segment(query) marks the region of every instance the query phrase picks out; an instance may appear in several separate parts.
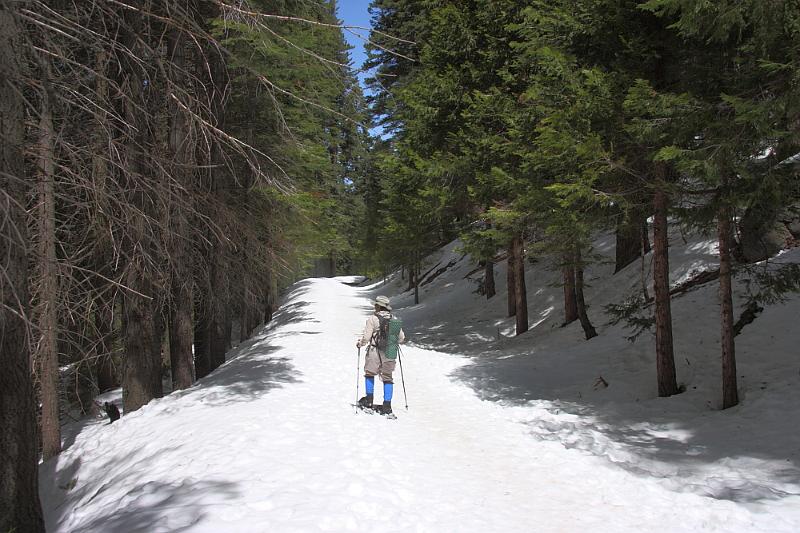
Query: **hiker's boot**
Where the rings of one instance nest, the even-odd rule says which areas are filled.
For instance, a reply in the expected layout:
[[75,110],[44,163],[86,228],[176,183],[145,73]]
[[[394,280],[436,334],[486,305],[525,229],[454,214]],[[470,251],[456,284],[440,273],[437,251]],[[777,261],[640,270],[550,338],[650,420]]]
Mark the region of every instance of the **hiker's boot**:
[[384,401],[382,405],[377,409],[382,413],[380,414],[387,415],[392,414],[392,412],[391,401]]
[[358,400],[358,406],[362,408],[372,408],[373,406],[373,394],[368,394]]

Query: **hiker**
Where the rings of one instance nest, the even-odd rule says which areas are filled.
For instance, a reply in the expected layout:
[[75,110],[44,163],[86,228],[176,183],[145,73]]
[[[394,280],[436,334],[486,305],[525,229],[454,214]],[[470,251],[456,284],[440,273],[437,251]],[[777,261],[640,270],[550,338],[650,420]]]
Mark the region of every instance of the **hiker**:
[[[381,295],[376,297],[374,304],[374,314],[367,319],[363,334],[356,344],[357,348],[367,346],[366,358],[364,367],[366,387],[366,395],[358,400],[358,405],[363,408],[373,408],[374,379],[379,373],[384,384],[383,405],[377,409],[384,414],[392,414],[391,403],[393,392],[393,382],[392,375],[396,364],[395,360],[387,358],[384,349],[379,349],[379,345],[385,346],[386,341],[385,337],[388,333],[388,321],[392,318],[389,298]],[[403,343],[405,339],[404,333],[401,328],[397,342]],[[382,326],[384,339],[380,339]]]

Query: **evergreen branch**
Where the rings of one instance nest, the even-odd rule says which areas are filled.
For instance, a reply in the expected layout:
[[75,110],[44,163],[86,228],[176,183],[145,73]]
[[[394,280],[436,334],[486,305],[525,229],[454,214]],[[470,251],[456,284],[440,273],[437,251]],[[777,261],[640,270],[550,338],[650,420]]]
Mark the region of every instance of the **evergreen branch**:
[[376,34],[400,42],[415,45],[418,44],[413,41],[407,40],[385,33],[370,28],[354,25],[336,24],[310,20],[305,18],[261,13],[247,10],[218,0],[217,2],[222,8],[255,17],[266,18],[283,21],[298,22],[314,25],[348,30],[354,29],[370,31]]

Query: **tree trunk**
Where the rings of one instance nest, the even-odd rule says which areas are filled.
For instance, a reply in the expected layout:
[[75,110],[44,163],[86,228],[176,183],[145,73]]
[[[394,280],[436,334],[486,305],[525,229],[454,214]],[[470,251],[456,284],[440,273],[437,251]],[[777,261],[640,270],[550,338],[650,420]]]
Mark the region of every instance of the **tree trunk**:
[[95,372],[99,392],[105,392],[119,387],[120,383],[112,356],[114,340],[113,315],[112,302],[100,297],[96,297],[99,301],[95,311],[95,326],[97,333],[94,350],[95,356]]
[[126,286],[138,292],[126,291],[123,300],[123,341],[125,355],[123,366],[123,402],[125,414],[134,411],[155,398],[161,396],[161,364],[160,357],[155,357],[154,350],[158,344],[152,297],[152,283],[144,279],[151,275],[138,263],[143,260],[138,258],[135,263],[129,266],[129,271],[126,276]]
[[421,272],[421,266],[419,258],[419,254],[417,252],[416,256],[417,258],[415,262],[414,273],[414,295],[415,305],[419,305],[419,283]]
[[210,368],[211,372],[225,362],[225,356],[228,346],[227,329],[228,281],[221,263],[223,253],[219,244],[212,253],[214,253],[214,262],[211,268],[211,287],[209,292],[210,302],[208,325],[208,341]]
[[732,277],[732,263],[731,252],[732,232],[730,211],[726,206],[719,209],[718,221],[719,254],[720,262],[719,289],[721,316],[722,379],[723,399],[723,410],[739,404],[738,398],[734,337],[733,326]]
[[642,248],[641,221],[641,217],[634,213],[630,213],[629,218],[620,218],[617,224],[616,233],[615,262],[615,274],[634,262],[641,254]]
[[[210,370],[212,371],[224,363],[229,340],[228,323],[230,289],[226,265],[231,249],[218,238],[211,248],[209,263],[211,272],[209,292],[205,295],[208,302],[208,340],[210,359]],[[223,129],[225,122],[225,95],[228,82],[224,61],[218,50],[208,49],[211,81],[214,88],[212,100],[212,112],[217,121],[216,127]],[[212,188],[218,204],[223,205],[227,202],[227,195],[231,185],[230,173],[225,166],[222,148],[217,140],[212,146],[211,163],[211,172]]]
[[575,291],[577,312],[585,335],[586,341],[598,335],[592,324],[588,316],[583,290],[584,286],[584,269],[580,247],[576,243],[575,248],[575,263],[574,267],[575,281]]
[[524,246],[524,242],[521,235],[516,235],[511,243],[514,250],[514,274],[516,321],[516,335],[520,335],[528,330],[528,319],[527,298],[524,263],[525,263]]
[[[128,200],[133,208],[129,216],[123,246],[131,260],[127,266],[124,278],[123,303],[123,344],[125,348],[123,370],[123,406],[126,414],[135,410],[161,395],[161,360],[153,355],[157,332],[153,314],[155,290],[152,280],[155,274],[149,263],[153,249],[153,202],[151,197],[154,178],[148,160],[142,152],[152,145],[149,129],[145,123],[142,109],[147,107],[144,91],[145,84],[140,66],[127,54],[121,54],[118,59],[121,66],[119,83],[129,98],[121,103],[125,123],[121,124],[123,159],[123,178],[130,195]],[[136,36],[143,31],[142,25],[144,21],[139,14],[125,13],[125,29],[122,33],[123,45],[135,53],[140,52]]]
[[166,338],[167,318],[164,314],[168,312],[163,298],[161,290],[155,290],[156,295],[153,299],[153,322],[154,333],[152,357],[157,364],[158,381],[155,398],[162,397],[164,393],[163,382],[163,377],[166,364],[170,361],[169,354],[164,353],[170,348]]
[[172,281],[172,303],[170,307],[169,326],[170,354],[170,362],[173,390],[185,389],[193,384],[195,373],[192,350],[194,338],[194,327],[192,314],[193,294],[191,276],[184,278],[175,277]]
[[496,293],[494,271],[494,263],[491,259],[487,259],[485,264],[484,288],[487,299],[491,299]]
[[[190,232],[189,221],[184,207],[179,205],[177,209],[172,210],[173,235],[171,239],[171,269],[169,319],[170,364],[173,390],[185,389],[194,382],[195,371],[192,350],[194,327],[192,314],[193,302],[193,280],[189,257],[188,241]],[[173,177],[181,186],[182,190],[191,190],[193,185],[193,176],[189,168],[194,161],[193,153],[194,149],[189,140],[189,121],[184,110],[170,99],[170,124],[169,147],[175,161]],[[169,35],[168,54],[172,60],[172,75],[176,82],[183,80],[182,72],[186,65],[184,41],[184,34],[174,29]],[[190,198],[182,198],[186,202],[191,202]],[[174,194],[181,195],[179,190]]]
[[678,393],[673,348],[671,308],[669,289],[668,227],[667,213],[668,207],[668,196],[662,188],[658,188],[655,193],[654,202],[654,248],[653,269],[655,301],[656,348],[657,366],[658,394],[662,397],[670,396]]
[[576,290],[575,268],[570,254],[565,254],[564,257],[565,264],[562,269],[563,279],[564,301],[564,307],[565,317],[564,326],[570,324],[579,318],[576,297]]
[[119,387],[120,380],[112,358],[115,334],[114,315],[114,303],[106,279],[114,277],[112,270],[112,246],[109,235],[107,214],[111,209],[103,197],[108,193],[106,183],[109,177],[109,167],[107,161],[109,123],[106,110],[110,105],[108,98],[108,81],[106,75],[108,69],[109,55],[106,50],[101,50],[96,53],[94,67],[98,74],[95,78],[95,91],[98,107],[95,115],[99,120],[93,124],[92,145],[92,169],[93,187],[98,193],[92,222],[94,275],[92,281],[92,290],[94,294],[94,325],[96,333],[93,351],[95,359],[95,366],[94,370],[97,381],[98,391],[102,393]]
[[646,302],[650,300],[649,292],[648,290],[646,260],[646,255],[651,251],[648,230],[647,221],[645,220],[642,227],[641,240],[640,269],[640,278],[642,290],[642,294],[643,302]]
[[512,239],[508,246],[507,269],[507,316],[511,317],[516,315],[517,306],[515,274],[515,267],[516,261],[514,256],[515,252]]
[[0,277],[0,391],[0,483],[0,531],[45,532],[39,498],[37,474],[38,454],[36,416],[27,320],[29,314],[28,275],[26,203],[26,182],[23,147],[25,130],[24,104],[21,89],[16,84],[20,77],[23,49],[15,14],[8,6],[0,9],[0,114],[0,214],[0,255],[3,261],[4,275]]
[[273,286],[277,287],[271,267],[267,273],[267,279],[265,295],[265,302],[264,323],[267,324],[272,320],[274,314],[275,302],[277,298],[277,289],[273,290]]
[[55,137],[49,87],[49,82],[45,79],[43,83],[44,89],[41,93],[41,105],[39,127],[38,195],[39,261],[40,265],[38,322],[40,335],[35,359],[37,363],[40,384],[42,453],[43,459],[47,460],[59,454],[61,450],[59,395],[60,383],[58,357],[58,311],[57,306],[59,300],[56,255],[54,174],[55,174],[54,147]]
[[239,323],[239,341],[241,342],[249,337],[252,308],[251,299],[251,294],[247,279],[248,275],[244,274],[241,308]]
[[209,336],[210,329],[208,323],[208,314],[210,313],[206,301],[205,294],[202,294],[196,303],[195,311],[194,334],[194,363],[196,375],[196,379],[202,378],[209,374],[212,370],[211,363]]

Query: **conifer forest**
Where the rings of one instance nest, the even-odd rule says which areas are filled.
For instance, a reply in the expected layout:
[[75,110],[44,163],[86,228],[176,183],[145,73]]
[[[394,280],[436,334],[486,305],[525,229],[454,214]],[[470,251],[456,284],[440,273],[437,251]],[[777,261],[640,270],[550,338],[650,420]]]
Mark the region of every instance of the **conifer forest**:
[[[455,239],[480,278],[479,293],[485,302],[504,298],[502,309],[518,338],[534,327],[526,269],[546,257],[557,276],[559,325],[580,324],[581,343],[602,335],[605,323],[624,324],[637,337],[653,336],[653,397],[668,398],[686,391],[676,372],[673,301],[677,294],[704,283],[715,286],[714,317],[721,411],[740,405],[736,341],[766,307],[795,297],[800,288],[800,262],[769,263],[773,257],[800,244],[800,3],[781,0],[371,0],[369,27],[350,23],[339,14],[348,0],[0,0],[0,533],[44,532],[39,470],[65,450],[64,426],[103,413],[97,395],[120,388],[124,415],[191,387],[226,363],[226,353],[272,322],[287,291],[304,279],[360,274],[376,282],[396,275],[414,304],[421,304],[424,287],[448,269],[425,259]],[[642,278],[637,289],[603,310],[587,305],[591,267],[600,263],[594,241],[603,231],[613,236],[613,272],[633,267]],[[718,266],[679,285],[671,277],[671,227],[713,239]],[[349,37],[365,48],[365,63],[354,62]],[[747,276],[746,297],[737,296],[737,276]]]

